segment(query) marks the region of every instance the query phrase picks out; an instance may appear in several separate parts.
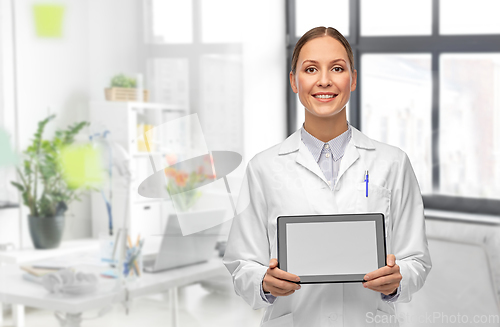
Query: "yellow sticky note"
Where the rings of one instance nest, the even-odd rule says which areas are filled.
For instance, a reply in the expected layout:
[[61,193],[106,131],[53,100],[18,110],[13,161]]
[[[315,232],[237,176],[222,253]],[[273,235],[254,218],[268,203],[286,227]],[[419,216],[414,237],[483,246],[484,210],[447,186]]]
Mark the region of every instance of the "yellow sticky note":
[[90,145],[81,145],[79,146],[69,146],[61,150],[60,163],[64,173],[64,178],[68,185],[70,187],[75,189],[84,186],[97,186],[103,183],[103,174],[101,153]]
[[64,9],[65,9],[63,5],[49,4],[37,4],[33,6],[35,22],[36,32],[37,36],[40,37],[58,38],[62,37],[62,30]]

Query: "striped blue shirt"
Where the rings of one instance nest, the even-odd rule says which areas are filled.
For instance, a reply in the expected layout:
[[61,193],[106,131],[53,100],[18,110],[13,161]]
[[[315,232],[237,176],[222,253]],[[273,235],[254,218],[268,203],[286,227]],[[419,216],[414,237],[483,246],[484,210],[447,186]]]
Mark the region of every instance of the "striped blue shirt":
[[331,189],[335,186],[340,166],[341,160],[343,156],[347,145],[351,139],[352,135],[352,130],[349,122],[347,122],[348,128],[345,132],[326,143],[316,138],[306,131],[304,127],[301,128],[301,139],[313,156],[314,160],[317,162],[327,181]]

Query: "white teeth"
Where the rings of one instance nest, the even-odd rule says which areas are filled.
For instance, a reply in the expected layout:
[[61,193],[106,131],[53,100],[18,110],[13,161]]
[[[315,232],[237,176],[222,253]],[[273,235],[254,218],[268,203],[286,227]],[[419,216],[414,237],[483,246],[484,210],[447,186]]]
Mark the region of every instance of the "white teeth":
[[313,97],[323,99],[333,98],[334,97],[333,93],[332,95],[316,95]]

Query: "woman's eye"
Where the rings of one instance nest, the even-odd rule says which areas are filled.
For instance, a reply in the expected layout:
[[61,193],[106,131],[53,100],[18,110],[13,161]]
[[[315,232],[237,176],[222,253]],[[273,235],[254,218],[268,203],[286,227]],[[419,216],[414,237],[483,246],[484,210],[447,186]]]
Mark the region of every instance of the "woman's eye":
[[311,73],[312,73],[316,71],[316,68],[312,67],[308,67],[310,68],[306,68],[306,72]]
[[334,66],[333,71],[338,72],[344,71],[343,70],[343,68],[341,67],[335,67]]

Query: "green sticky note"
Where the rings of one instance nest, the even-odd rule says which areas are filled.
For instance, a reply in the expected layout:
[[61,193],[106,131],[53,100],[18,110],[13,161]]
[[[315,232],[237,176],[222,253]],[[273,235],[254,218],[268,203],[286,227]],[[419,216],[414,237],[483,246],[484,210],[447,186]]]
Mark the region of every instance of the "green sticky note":
[[18,158],[11,146],[8,134],[4,131],[5,130],[0,129],[0,166],[14,165],[18,163]]
[[37,4],[33,6],[34,12],[35,23],[36,31],[36,35],[39,37],[58,38],[62,37],[62,28],[64,9],[65,9],[63,5],[47,4]]
[[103,183],[103,171],[101,163],[102,161],[100,152],[90,145],[81,145],[79,146],[68,146],[61,151],[60,159],[60,163],[64,173],[63,175],[65,180],[69,187],[74,189],[86,186],[92,186],[96,187]]

